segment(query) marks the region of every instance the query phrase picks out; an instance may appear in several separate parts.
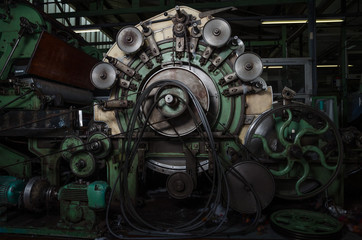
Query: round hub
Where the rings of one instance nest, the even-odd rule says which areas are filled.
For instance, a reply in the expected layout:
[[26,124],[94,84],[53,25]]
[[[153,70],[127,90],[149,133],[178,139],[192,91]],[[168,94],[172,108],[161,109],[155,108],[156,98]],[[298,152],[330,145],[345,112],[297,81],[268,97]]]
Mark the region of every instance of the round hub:
[[178,199],[182,199],[186,198],[190,196],[193,190],[193,183],[192,179],[190,175],[183,172],[178,172],[169,176],[167,180],[167,190],[171,197]]
[[[146,116],[152,110],[149,120],[149,122],[152,128],[162,135],[174,137],[181,136],[188,134],[195,130],[197,126],[196,126],[195,122],[199,123],[200,121],[196,109],[192,103],[189,104],[189,97],[185,89],[184,90],[171,84],[161,88],[151,90],[150,97],[143,106],[143,110]],[[162,80],[172,80],[181,82],[188,86],[196,97],[205,111],[208,111],[210,102],[207,88],[198,76],[192,72],[186,69],[177,67],[163,68],[150,77],[143,89],[146,89],[149,85]],[[155,108],[151,109],[155,102],[158,101]]]
[[176,117],[181,115],[187,108],[187,106],[189,102],[189,98],[187,93],[185,90],[175,86],[166,86],[168,87],[160,88],[159,90],[155,97],[154,101],[158,102],[157,106],[162,115],[166,117]]

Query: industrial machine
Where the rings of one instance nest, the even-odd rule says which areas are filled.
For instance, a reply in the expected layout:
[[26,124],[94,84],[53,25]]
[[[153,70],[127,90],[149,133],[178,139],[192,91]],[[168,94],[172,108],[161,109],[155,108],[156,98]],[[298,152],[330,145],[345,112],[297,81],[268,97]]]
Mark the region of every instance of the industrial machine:
[[[42,17],[33,9],[28,17],[22,9],[29,6],[17,5],[2,9],[0,24],[1,31],[0,154],[0,232],[92,238],[109,234],[120,238],[144,235],[162,237],[202,237],[212,234],[241,234],[252,230],[258,222],[262,211],[277,197],[290,200],[314,197],[326,190],[338,192],[341,184],[334,184],[342,165],[342,142],[334,124],[329,118],[313,108],[292,102],[294,91],[286,88],[283,92],[284,101],[273,105],[273,90],[260,76],[263,70],[262,60],[258,55],[246,51],[242,39],[232,35],[231,27],[225,19],[211,17],[216,11],[202,12],[183,6],[172,9],[133,26],[126,26],[118,32],[115,43],[100,62],[76,48],[55,37]],[[110,96],[100,97],[94,94],[94,89],[109,90]],[[254,217],[250,224],[241,220],[245,214]]]

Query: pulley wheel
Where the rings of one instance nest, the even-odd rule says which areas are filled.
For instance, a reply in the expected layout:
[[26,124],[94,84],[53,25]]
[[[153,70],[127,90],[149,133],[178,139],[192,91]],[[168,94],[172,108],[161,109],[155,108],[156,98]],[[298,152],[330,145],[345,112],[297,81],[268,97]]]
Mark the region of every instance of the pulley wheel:
[[23,196],[24,207],[28,210],[34,212],[40,212],[46,209],[46,193],[49,187],[50,187],[50,183],[47,180],[40,177],[32,177],[28,182],[25,187],[24,191]]
[[253,53],[244,53],[237,58],[234,65],[234,70],[239,78],[242,80],[247,82],[255,79],[261,75],[263,70],[263,66],[261,58],[257,55]]
[[71,159],[70,164],[70,168],[73,174],[78,177],[82,178],[90,176],[93,174],[96,168],[96,164],[95,160],[93,156],[90,152],[83,151],[79,151],[79,152],[74,153]]
[[176,172],[168,177],[166,185],[167,187],[168,192],[170,196],[176,199],[184,199],[190,196],[193,190],[193,181],[190,175],[186,173],[182,172]]
[[202,34],[203,38],[208,45],[218,48],[224,46],[229,40],[231,36],[231,28],[228,22],[223,19],[219,18],[215,18],[213,19],[208,21],[204,26]]
[[92,68],[90,76],[91,81],[94,86],[99,89],[106,89],[110,88],[115,84],[117,72],[114,66],[108,63],[104,62],[99,62],[101,63],[98,63]]
[[69,136],[65,138],[61,144],[60,150],[63,152],[61,153],[63,158],[68,161],[71,159],[73,153],[85,149],[83,141],[78,137],[73,135],[74,136]]
[[[156,88],[151,91],[150,96],[144,103],[142,109],[144,112],[144,116],[148,115],[149,111],[152,111],[148,120],[152,129],[165,136],[173,137],[184,136],[194,131],[198,126],[201,120],[195,107],[191,102],[188,106],[184,103],[188,102],[189,96],[185,96],[185,91],[180,88],[177,90],[173,84],[168,84],[170,85],[164,86],[159,92],[159,88]],[[209,111],[210,102],[209,93],[206,86],[201,80],[202,74],[197,74],[193,71],[178,67],[169,67],[162,69],[151,76],[147,81],[143,88],[143,90],[154,83],[162,80],[169,79],[182,82],[189,87],[198,100],[205,111]],[[162,96],[168,91],[171,93],[172,97],[177,99],[181,105],[170,106],[173,104],[165,106],[159,102],[155,103],[155,99],[159,101],[158,96]],[[159,104],[161,104],[161,113]],[[156,104],[154,108],[151,107],[155,104]],[[171,107],[177,107],[174,109]]]
[[117,44],[120,49],[127,54],[131,54],[135,53],[140,49],[144,42],[144,38],[143,35],[139,29],[135,27],[131,26],[126,26],[121,29],[118,33],[116,38],[117,40]]
[[328,215],[317,212],[295,209],[284,209],[286,210],[275,211],[271,216],[271,226],[275,231],[292,239],[301,240],[318,239],[339,239],[343,225],[343,224],[334,218]]
[[108,136],[104,133],[100,132],[94,132],[88,137],[87,142],[87,150],[91,152],[95,158],[100,159],[102,159],[108,156],[111,150],[111,141]]
[[326,114],[309,106],[294,103],[283,106],[274,105],[272,109],[264,113],[255,120],[250,127],[245,139],[245,144],[254,156],[258,158],[260,163],[267,167],[273,175],[276,183],[276,196],[286,199],[304,199],[312,197],[323,191],[332,184],[334,180],[338,175],[342,165],[343,155],[343,147],[341,138],[338,130],[334,124]]
[[260,202],[262,210],[263,209],[268,206],[274,197],[275,190],[275,186],[273,177],[267,168],[258,163],[254,162],[247,161],[238,163],[231,167],[226,173],[227,183],[229,187],[230,205],[231,208],[239,212],[249,214],[257,212],[257,206],[255,197],[253,193],[245,183],[240,179],[244,178],[254,189],[256,193],[258,199]]

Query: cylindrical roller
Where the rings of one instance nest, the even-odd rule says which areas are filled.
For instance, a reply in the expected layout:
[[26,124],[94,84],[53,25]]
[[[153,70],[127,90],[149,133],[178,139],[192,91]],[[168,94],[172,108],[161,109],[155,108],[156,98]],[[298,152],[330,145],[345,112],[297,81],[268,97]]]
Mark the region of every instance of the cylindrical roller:
[[261,58],[257,55],[253,53],[244,53],[237,58],[234,65],[234,70],[239,78],[244,81],[248,82],[253,80],[260,76],[261,75],[263,70],[263,66]]
[[205,25],[203,29],[202,35],[206,43],[211,46],[216,47],[221,47],[227,43],[231,36],[231,28],[228,22],[223,19],[219,18],[215,18],[213,19],[208,21]]
[[135,53],[140,49],[144,42],[144,37],[140,30],[135,27],[131,26],[127,26],[125,27],[124,27],[118,32],[117,37],[117,44],[120,49],[127,54],[131,54]]
[[100,62],[95,65],[91,71],[91,76],[90,74],[91,81],[94,86],[99,89],[106,89],[111,88],[114,84],[116,80],[116,76],[117,72],[114,66],[108,63],[102,62]]

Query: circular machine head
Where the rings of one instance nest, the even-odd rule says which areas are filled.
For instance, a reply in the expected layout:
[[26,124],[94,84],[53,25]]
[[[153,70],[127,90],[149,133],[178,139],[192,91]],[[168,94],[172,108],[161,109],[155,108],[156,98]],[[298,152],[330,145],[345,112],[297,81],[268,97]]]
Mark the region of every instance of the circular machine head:
[[207,44],[213,47],[221,47],[226,44],[229,40],[231,36],[231,28],[229,24],[226,20],[219,18],[215,18],[213,19],[208,21],[204,26],[202,34],[203,38]]
[[91,81],[94,86],[99,89],[108,89],[110,88],[115,84],[117,72],[114,66],[108,63],[103,62],[99,62],[101,63],[98,63],[92,68],[90,76]]
[[230,201],[230,207],[239,212],[248,214],[255,213],[257,209],[256,201],[253,193],[248,187],[241,179],[244,178],[254,189],[256,194],[260,201],[261,207],[263,209],[268,206],[274,197],[275,190],[275,186],[274,179],[272,175],[268,169],[260,164],[255,162],[248,162],[241,162],[234,165],[227,171],[226,175],[227,183],[229,187]]
[[237,58],[234,65],[234,70],[239,78],[244,81],[251,81],[255,79],[261,75],[263,70],[263,66],[261,58],[257,55],[253,53],[244,53]]
[[118,33],[116,38],[117,40],[117,44],[120,49],[127,54],[131,54],[135,53],[140,49],[144,42],[144,38],[143,35],[139,29],[135,27],[131,26],[126,26],[121,29]]
[[93,156],[90,152],[84,151],[79,151],[75,153],[74,153],[71,160],[70,161],[70,168],[73,174],[77,176],[78,177],[82,178],[90,176],[93,174],[96,168],[96,164],[95,160]]
[[193,181],[190,175],[186,173],[182,172],[176,172],[169,176],[167,180],[166,187],[167,185],[167,190],[170,196],[177,199],[184,199],[190,196],[192,192],[194,187],[193,185]]

